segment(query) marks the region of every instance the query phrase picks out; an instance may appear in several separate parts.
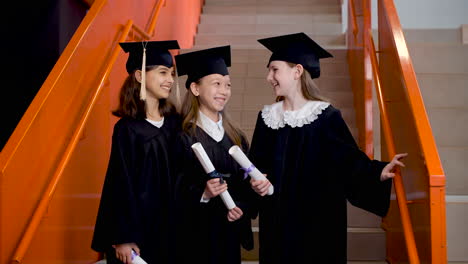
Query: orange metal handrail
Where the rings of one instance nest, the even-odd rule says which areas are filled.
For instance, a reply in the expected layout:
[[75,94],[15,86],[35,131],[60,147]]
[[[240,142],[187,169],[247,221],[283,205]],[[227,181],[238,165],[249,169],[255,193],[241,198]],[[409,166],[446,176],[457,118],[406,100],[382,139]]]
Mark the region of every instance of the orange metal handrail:
[[162,7],[166,5],[166,0],[159,0],[157,4],[153,13],[152,20],[151,18],[150,23],[147,33],[148,31],[150,36],[154,36],[154,32],[157,20],[157,19],[159,16],[160,11]]
[[[370,2],[366,0],[349,0],[349,14],[351,27],[348,31],[348,38],[350,46],[348,53],[348,58],[364,68],[362,77],[360,71],[356,71],[357,92],[361,95],[366,85],[361,85],[363,79],[367,80],[369,75],[373,77],[376,88],[381,117],[383,135],[388,156],[393,157],[396,152],[396,145],[394,141],[392,128],[398,133],[403,130],[395,126],[390,127],[390,120],[396,120],[392,113],[398,114],[394,109],[388,108],[389,104],[384,102],[384,94],[390,98],[405,95],[404,99],[408,108],[408,124],[414,127],[415,146],[422,152],[422,161],[416,161],[423,166],[422,174],[414,174],[415,178],[411,178],[407,187],[411,193],[414,188],[420,187],[416,181],[422,176],[424,191],[429,199],[422,199],[410,202],[406,198],[407,193],[403,185],[403,179],[399,171],[396,173],[394,184],[397,201],[394,214],[388,216],[388,222],[384,226],[388,228],[387,240],[397,244],[401,240],[407,248],[386,244],[390,249],[388,257],[397,261],[408,261],[413,264],[430,259],[434,263],[446,263],[445,202],[445,177],[417,81],[415,73],[401,27],[396,9],[392,0],[379,0],[379,44],[385,49],[380,58],[384,64],[378,62],[370,25]],[[356,32],[356,2],[362,5],[364,16],[363,31],[359,25]],[[390,72],[397,71],[401,86],[392,87],[394,76],[388,75],[381,70]],[[402,232],[387,224],[392,221],[397,226],[402,225]],[[397,247],[408,252],[406,257],[397,251],[393,250]],[[427,206],[428,218],[421,214],[423,206]],[[364,111],[362,120],[367,120],[370,113]],[[395,61],[394,65],[390,63],[388,68],[386,62]],[[357,44],[360,39],[364,40],[362,45]],[[409,174],[417,172],[412,168]],[[373,149],[372,142],[368,142]],[[426,231],[431,232],[427,236]]]
[[[145,39],[151,39],[151,38],[150,34],[147,33],[142,29],[136,25],[132,23],[131,28],[134,30],[139,34]],[[126,40],[124,39],[128,36],[126,36],[123,40]]]
[[[402,223],[405,241],[406,242],[409,259],[411,264],[416,264],[420,263],[413,230],[409,213],[405,191],[401,174],[399,170],[395,173],[394,182],[395,190]],[[375,81],[377,99],[379,104],[382,127],[385,140],[388,150],[388,156],[393,157],[396,153],[392,129],[389,120],[386,107],[384,102],[377,59],[376,54],[373,37],[370,33],[367,42],[369,45],[373,76]]]
[[[52,82],[48,85],[53,88],[57,83],[64,70],[69,64],[70,60],[73,56],[78,46],[85,34],[89,30],[91,23],[97,16],[103,7],[107,0],[99,0],[94,3],[86,16],[83,21],[82,24],[86,25],[86,27],[79,27],[77,33],[76,31],[75,36],[79,36],[76,42],[77,44],[70,48],[66,48],[61,56],[68,58],[61,64],[57,64],[52,71],[59,71],[53,75],[57,78],[51,80],[47,79],[46,82]],[[30,121],[26,123],[20,122],[15,130],[16,131],[22,131],[22,135],[18,137],[13,134],[8,142],[5,146],[1,153],[0,158],[0,163],[5,165],[1,168],[2,172],[8,165],[13,155],[17,150],[31,126],[31,125],[42,107],[45,100],[50,94],[53,89],[49,89],[48,93],[44,96],[44,100],[42,100],[40,105],[34,105],[37,109],[32,116],[27,116]],[[1,159],[3,158],[7,159],[4,161]],[[27,114],[30,112],[26,112],[26,116]]]
[[349,4],[351,11],[352,26],[353,30],[352,31],[354,36],[356,37],[358,33],[357,14],[356,16],[355,5],[354,0],[349,0]]
[[447,263],[446,246],[446,242],[445,203],[445,176],[438,153],[436,143],[427,116],[424,104],[406,43],[396,11],[393,1],[385,0],[381,0],[386,8],[387,19],[392,26],[390,30],[393,37],[393,43],[399,55],[399,64],[401,67],[403,81],[407,84],[407,93],[411,114],[414,118],[415,126],[423,155],[425,165],[427,169],[429,188],[428,192],[430,200],[430,215],[431,219],[430,226],[431,231],[430,244],[430,252],[433,263]]
[[[111,56],[110,60],[107,65],[106,70],[96,92],[92,98],[86,109],[86,111],[72,137],[59,164],[57,169],[47,187],[45,193],[42,197],[37,208],[36,208],[16,251],[13,256],[12,262],[21,263],[27,249],[36,232],[36,231],[54,193],[62,175],[75,148],[79,141],[87,121],[93,108],[99,96],[105,81],[119,53],[119,49],[115,49]],[[131,28],[132,23],[130,20],[125,27],[123,37],[121,37],[119,41],[125,40]]]
[[[103,75],[95,92],[75,130],[54,174],[30,220],[13,256],[12,263],[21,263],[28,248],[36,232],[49,204],[63,173],[79,141],[92,110],[98,99],[103,87],[120,52],[120,49],[114,49],[107,64]],[[133,20],[129,20],[125,26],[122,34],[118,41],[122,42],[126,40],[132,28],[146,39],[150,39],[152,35],[145,32],[137,26],[133,24]],[[83,23],[90,25],[107,0],[103,0],[93,5],[89,12],[90,15],[86,17]],[[162,5],[166,0],[160,0],[157,4],[156,10],[153,14],[149,28],[153,31]],[[72,58],[73,52],[80,43],[80,40],[78,40],[71,53],[67,54],[68,58]],[[82,36],[86,32],[87,28],[81,32],[76,32]],[[67,60],[67,63],[62,66],[62,69],[65,68],[69,60]],[[60,78],[60,74],[58,74],[55,83]]]

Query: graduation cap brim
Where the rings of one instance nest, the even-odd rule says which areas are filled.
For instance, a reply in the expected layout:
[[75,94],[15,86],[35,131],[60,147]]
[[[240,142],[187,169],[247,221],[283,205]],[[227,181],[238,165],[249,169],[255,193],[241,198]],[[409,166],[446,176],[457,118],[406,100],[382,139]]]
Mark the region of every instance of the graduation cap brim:
[[215,74],[220,74],[224,76],[229,74],[227,67],[231,67],[231,55],[230,46],[224,46],[201,50],[180,54],[175,56],[177,71],[179,76],[187,75],[188,77],[186,84],[187,89],[190,83],[198,80],[206,75]]
[[146,47],[146,66],[163,65],[168,67],[172,67],[173,65],[172,55],[170,54],[169,50],[174,49],[178,49],[180,48],[177,40],[170,40],[166,41],[159,41],[137,42],[123,42],[119,43],[119,44],[125,52],[129,54],[126,67],[128,72],[130,73],[137,69],[141,69],[143,54],[143,48]]
[[273,52],[267,65],[268,67],[271,61],[277,60],[300,64],[311,74],[312,78],[316,78],[320,76],[320,68],[319,59],[334,57],[303,32],[297,33],[261,39],[257,41]]
[[285,49],[292,48],[301,48],[295,51],[299,53],[309,52],[313,52],[319,59],[324,58],[333,57],[333,55],[328,52],[324,49],[318,44],[304,33],[302,31],[301,33],[297,33],[268,38],[261,39],[257,40],[268,49],[274,53],[276,52],[280,52]]

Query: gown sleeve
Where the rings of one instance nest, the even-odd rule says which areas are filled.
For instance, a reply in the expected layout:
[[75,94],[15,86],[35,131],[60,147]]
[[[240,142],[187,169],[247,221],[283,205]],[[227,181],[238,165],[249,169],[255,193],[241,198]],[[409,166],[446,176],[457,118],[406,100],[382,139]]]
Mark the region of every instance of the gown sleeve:
[[[272,165],[271,167],[272,160],[267,159],[269,158],[273,150],[272,147],[272,139],[268,136],[273,132],[265,124],[261,115],[261,110],[258,114],[253,136],[252,137],[251,145],[248,157],[255,167],[262,173],[267,175],[267,179],[272,176]],[[266,198],[260,196],[254,192],[254,197],[250,200],[252,201],[251,212],[251,218],[254,219],[258,216],[260,205],[262,200]]]
[[194,162],[198,160],[190,146],[194,143],[189,136],[183,133],[180,133],[177,140],[175,150],[175,156],[177,160],[176,173],[176,200],[185,208],[196,208],[200,206],[200,202],[206,183],[197,175],[204,174],[203,169]]
[[258,114],[250,149],[248,157],[251,161],[262,173],[266,173],[268,177],[267,169],[271,167],[271,162],[266,159],[271,150],[269,147],[272,142],[268,143],[269,141],[267,136],[268,134],[267,128],[263,120],[260,111]]
[[340,111],[334,108],[325,115],[327,126],[325,130],[327,140],[329,143],[328,151],[331,158],[331,165],[337,168],[337,173],[341,174],[341,178],[345,179],[345,192],[347,200],[355,206],[368,211],[377,215],[383,217],[387,214],[390,202],[390,197],[392,180],[380,181],[380,176],[383,169],[388,163],[369,159],[365,153],[360,150],[341,115]]
[[118,244],[134,242],[138,244],[140,239],[136,198],[134,188],[135,188],[132,174],[135,170],[135,153],[134,146],[135,140],[132,136],[128,127],[119,122],[114,128],[112,140],[111,152],[100,202],[92,244],[92,248],[100,252],[107,250],[110,246]]

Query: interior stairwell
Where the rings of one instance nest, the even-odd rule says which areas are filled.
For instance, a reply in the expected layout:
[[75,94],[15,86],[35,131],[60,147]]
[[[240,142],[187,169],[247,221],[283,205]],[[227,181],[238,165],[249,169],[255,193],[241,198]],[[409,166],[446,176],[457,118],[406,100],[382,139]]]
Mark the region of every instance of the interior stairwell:
[[[357,141],[357,130],[353,105],[353,97],[346,53],[345,35],[342,31],[341,1],[337,0],[291,0],[287,2],[278,0],[241,0],[237,1],[217,0],[206,0],[202,12],[194,44],[191,49],[181,49],[181,53],[224,45],[231,45],[232,65],[229,69],[232,83],[232,96],[227,108],[229,114],[239,125],[251,140],[258,112],[267,104],[271,104],[275,98],[272,90],[266,79],[266,64],[271,53],[255,40],[262,38],[299,32],[304,32],[331,53],[335,57],[321,60],[321,77],[315,80],[321,91],[330,100],[333,105],[340,109],[353,135]],[[348,263],[385,263],[385,232],[380,228],[381,218],[348,204]],[[244,263],[258,263],[258,226],[257,219],[252,222],[256,245],[253,251],[242,251]],[[179,77],[179,87],[184,87],[186,77]]]
[[468,229],[463,227],[468,220],[468,183],[466,172],[466,166],[468,159],[468,138],[467,133],[468,109],[466,104],[468,100],[468,43],[463,43],[463,38],[468,35],[463,33],[462,28],[455,29],[411,29],[405,30],[405,35],[413,61],[428,115],[447,178],[446,201],[447,235],[447,255],[449,263],[468,263]]

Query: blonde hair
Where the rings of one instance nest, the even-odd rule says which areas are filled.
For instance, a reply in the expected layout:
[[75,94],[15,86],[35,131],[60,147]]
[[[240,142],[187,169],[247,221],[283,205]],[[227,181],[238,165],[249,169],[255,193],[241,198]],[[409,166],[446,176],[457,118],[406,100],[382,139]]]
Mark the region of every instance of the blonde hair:
[[[182,127],[183,131],[191,135],[195,135],[196,131],[196,122],[199,118],[199,113],[200,105],[199,98],[194,95],[189,88],[186,93],[181,107],[182,123]],[[242,131],[238,127],[234,125],[226,111],[226,109],[220,112],[222,116],[224,129],[227,135],[231,140],[235,144],[242,147],[243,143],[248,145],[247,139]],[[199,86],[201,82],[201,79],[195,82]]]
[[[301,81],[301,91],[304,98],[308,100],[323,101],[329,101],[326,97],[322,96],[319,88],[313,80],[309,72],[304,68],[300,81]],[[276,99],[277,103],[279,101],[285,100],[283,96],[278,96]],[[296,64],[288,62],[287,63],[291,68],[296,66],[298,64]]]

